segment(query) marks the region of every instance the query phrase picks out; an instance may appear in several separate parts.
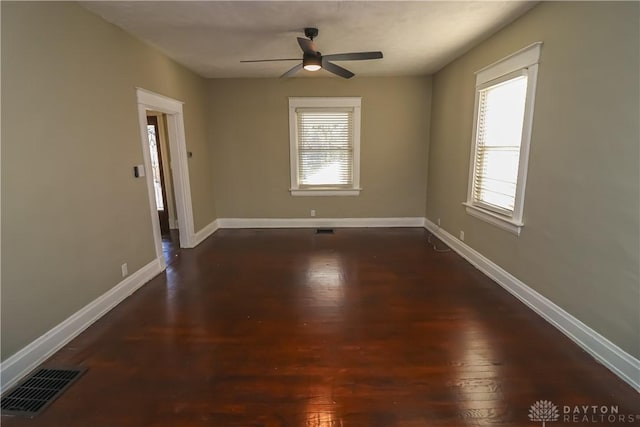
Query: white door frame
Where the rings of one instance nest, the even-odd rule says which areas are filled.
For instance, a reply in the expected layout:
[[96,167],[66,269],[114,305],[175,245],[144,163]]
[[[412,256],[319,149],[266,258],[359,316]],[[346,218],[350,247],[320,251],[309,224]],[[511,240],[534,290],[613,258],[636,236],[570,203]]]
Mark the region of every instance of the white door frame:
[[152,110],[161,112],[166,114],[168,135],[168,143],[171,159],[171,163],[180,241],[180,247],[185,248],[194,247],[195,237],[187,155],[183,116],[183,102],[140,88],[136,88],[141,141],[143,149],[143,155],[150,210],[157,258],[163,271],[166,267],[162,247],[162,240],[156,204],[154,188],[151,172],[151,161],[147,130],[147,111]]

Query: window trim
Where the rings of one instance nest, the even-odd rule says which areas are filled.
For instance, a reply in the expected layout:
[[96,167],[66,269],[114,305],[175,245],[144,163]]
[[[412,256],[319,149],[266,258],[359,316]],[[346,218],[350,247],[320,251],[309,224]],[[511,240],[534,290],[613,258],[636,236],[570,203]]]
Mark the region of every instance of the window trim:
[[[469,167],[469,175],[467,199],[463,204],[466,208],[467,214],[488,222],[514,234],[519,235],[524,224],[523,219],[523,212],[530,143],[532,128],[538,67],[541,52],[542,42],[536,42],[476,72],[476,79],[472,136]],[[475,169],[475,163],[477,155],[477,138],[480,91],[499,83],[523,74],[527,75],[527,87],[522,135],[520,147],[519,162],[513,213],[510,215],[501,209],[488,206],[481,202],[474,201],[473,194],[474,183],[476,179]]]
[[[290,150],[290,191],[292,196],[358,196],[361,190],[360,185],[360,149],[361,115],[361,97],[289,97],[289,128]],[[353,109],[353,147],[352,184],[348,186],[301,186],[298,181],[299,174],[296,108],[346,108]]]

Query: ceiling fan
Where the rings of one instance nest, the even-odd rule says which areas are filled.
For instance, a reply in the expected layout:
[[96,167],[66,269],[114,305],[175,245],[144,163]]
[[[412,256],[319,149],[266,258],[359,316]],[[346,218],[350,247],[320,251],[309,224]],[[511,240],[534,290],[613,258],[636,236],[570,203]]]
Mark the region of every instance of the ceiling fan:
[[[318,34],[318,28],[305,28],[304,31],[306,38],[297,37],[298,43],[303,52],[302,62],[289,70],[279,77],[284,78],[289,77],[302,69],[310,71],[316,71],[322,68],[341,77],[349,79],[354,76],[354,73],[330,61],[343,61],[380,59],[384,55],[379,51],[367,52],[343,53],[338,54],[322,55],[317,49],[316,44],[312,41]],[[273,59],[243,60],[239,62],[263,62],[286,61],[299,61],[301,58],[288,58],[284,59]]]

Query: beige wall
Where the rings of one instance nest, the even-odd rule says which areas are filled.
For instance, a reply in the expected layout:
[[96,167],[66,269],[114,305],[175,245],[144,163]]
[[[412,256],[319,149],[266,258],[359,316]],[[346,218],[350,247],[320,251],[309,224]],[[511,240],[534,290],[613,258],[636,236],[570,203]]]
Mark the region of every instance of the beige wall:
[[[427,206],[427,217],[434,222],[440,217],[444,229],[455,236],[464,229],[466,243],[636,357],[640,357],[639,200],[639,99],[640,43],[638,2],[552,3],[543,3],[439,72],[434,76]],[[525,226],[518,237],[467,215],[461,204],[466,198],[474,96],[474,72],[487,65],[535,41],[544,41],[539,71],[524,212]]]
[[[316,209],[318,217],[424,217],[431,78],[355,78],[351,80],[328,78],[260,79],[209,80],[209,119],[217,213],[220,218],[275,218],[310,217],[310,209]],[[361,194],[356,197],[294,197],[290,195],[288,100],[289,96],[362,96],[361,171]]]
[[196,231],[215,219],[206,130],[206,82],[153,49],[73,3],[2,3],[2,271],[2,359],[5,359],[121,281],[120,265],[126,261],[130,272],[134,272],[155,258],[147,191],[144,180],[132,178],[132,166],[143,162],[138,122],[135,87],[139,86],[183,101],[187,148],[195,153],[189,164]]

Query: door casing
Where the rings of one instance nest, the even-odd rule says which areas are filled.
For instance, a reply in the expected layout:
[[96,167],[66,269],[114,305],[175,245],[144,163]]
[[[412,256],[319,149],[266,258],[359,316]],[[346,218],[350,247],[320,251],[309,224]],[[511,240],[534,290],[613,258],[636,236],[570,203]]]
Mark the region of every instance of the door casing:
[[[147,111],[158,111],[166,114],[169,150],[172,156],[171,161],[173,184],[180,241],[180,248],[191,248],[195,246],[195,236],[187,154],[184,126],[183,111],[183,102],[140,88],[136,88],[140,136],[143,152],[144,167],[147,172],[151,170],[150,152],[147,131]],[[162,248],[162,240],[157,212],[152,178],[150,173],[145,173],[148,193],[148,199],[156,251],[156,257],[161,266],[162,270],[166,269]]]

